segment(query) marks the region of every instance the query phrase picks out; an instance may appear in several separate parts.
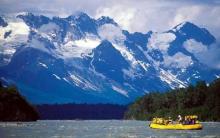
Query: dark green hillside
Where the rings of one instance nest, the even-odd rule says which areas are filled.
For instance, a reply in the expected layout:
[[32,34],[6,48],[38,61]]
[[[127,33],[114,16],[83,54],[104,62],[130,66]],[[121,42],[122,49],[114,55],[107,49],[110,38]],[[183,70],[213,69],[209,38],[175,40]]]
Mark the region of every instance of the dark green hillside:
[[0,84],[0,121],[35,121],[40,118],[39,117],[39,116],[35,109],[21,96],[16,88],[17,87],[12,86],[6,87],[2,87],[1,82]]
[[220,121],[220,79],[217,79],[207,86],[205,82],[203,81],[198,82],[195,86],[190,86],[186,88],[177,89],[166,92],[167,93],[152,92],[138,99],[132,104],[129,106],[128,110],[125,114],[125,118],[127,119],[150,120],[154,117],[166,117],[170,116],[174,118],[176,118],[178,114],[184,115],[195,114],[199,116],[200,120],[205,121]]

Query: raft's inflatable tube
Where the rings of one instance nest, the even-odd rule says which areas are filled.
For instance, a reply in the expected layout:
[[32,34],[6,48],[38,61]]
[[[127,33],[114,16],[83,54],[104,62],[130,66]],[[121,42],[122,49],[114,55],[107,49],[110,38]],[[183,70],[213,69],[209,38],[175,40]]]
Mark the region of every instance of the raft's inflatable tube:
[[200,124],[185,125],[181,124],[172,124],[164,125],[151,123],[150,126],[150,128],[157,129],[162,129],[177,130],[197,130],[202,129],[202,125]]

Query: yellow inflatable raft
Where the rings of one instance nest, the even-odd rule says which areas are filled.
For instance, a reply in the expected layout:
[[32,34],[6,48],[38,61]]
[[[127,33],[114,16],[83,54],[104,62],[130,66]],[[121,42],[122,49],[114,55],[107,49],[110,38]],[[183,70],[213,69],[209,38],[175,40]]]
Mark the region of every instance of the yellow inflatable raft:
[[151,123],[150,126],[150,128],[157,129],[163,129],[178,130],[195,130],[202,129],[202,124],[198,123],[198,124],[185,125],[181,124],[169,124],[165,125],[161,124],[157,124]]
[[157,129],[163,129],[180,130],[195,130],[202,129],[202,124],[197,120],[198,118],[198,116],[194,115],[188,115],[190,116],[185,116],[183,121],[182,119],[182,123],[174,122],[171,118],[170,116],[169,119],[161,118],[153,118],[153,119],[150,125],[149,124],[150,128]]

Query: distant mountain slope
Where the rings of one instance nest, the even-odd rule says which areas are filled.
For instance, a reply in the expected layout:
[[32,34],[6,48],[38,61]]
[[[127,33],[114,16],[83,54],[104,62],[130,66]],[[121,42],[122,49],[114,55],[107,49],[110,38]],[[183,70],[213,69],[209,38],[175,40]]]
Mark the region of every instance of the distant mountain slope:
[[195,55],[196,49],[201,50],[205,50],[212,46],[216,41],[215,37],[211,34],[205,28],[201,28],[191,23],[187,22],[180,24],[168,31],[160,33],[150,31],[146,34],[137,32],[133,33],[121,29],[119,25],[112,19],[108,17],[101,17],[98,19],[93,19],[83,12],[79,12],[65,18],[55,17],[50,18],[42,15],[35,15],[31,13],[27,13],[19,14],[13,18],[5,16],[0,19],[0,78],[8,82],[16,84],[23,94],[34,103],[65,103],[69,102],[82,103],[110,103],[125,104],[131,102],[138,97],[143,95],[151,91],[164,91],[175,88],[184,87],[199,80],[204,80],[210,82],[219,76],[220,70],[214,69],[203,63]]

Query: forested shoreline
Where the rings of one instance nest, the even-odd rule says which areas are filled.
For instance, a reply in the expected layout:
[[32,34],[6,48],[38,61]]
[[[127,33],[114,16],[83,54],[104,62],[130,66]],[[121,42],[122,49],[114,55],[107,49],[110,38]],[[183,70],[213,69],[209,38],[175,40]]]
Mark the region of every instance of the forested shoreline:
[[158,92],[151,92],[140,98],[136,100],[133,104],[129,105],[128,109],[123,117],[126,119],[149,120],[150,120],[154,117],[169,117],[176,118],[178,114],[185,115],[189,115],[194,114],[198,115],[201,121],[220,121],[220,79],[216,79],[211,83],[208,86],[205,81],[198,81],[195,86],[191,85],[186,88],[180,88],[162,93]]
[[50,104],[36,105],[36,106],[41,118],[39,119],[56,120],[73,120],[71,119],[94,120],[119,119],[123,119],[124,114],[127,109],[127,106],[122,105],[106,104],[83,104],[70,103],[66,104]]
[[35,121],[39,119],[39,115],[34,106],[33,106],[21,95],[20,94],[18,90],[15,86],[11,86],[3,87],[3,86],[0,80],[0,121]]
[[168,91],[163,93],[159,92],[151,92],[142,97],[138,98],[135,102],[129,105],[96,104],[92,105],[88,104],[76,104],[72,103],[66,104],[40,105],[36,105],[36,110],[21,96],[16,88],[11,86],[7,87],[0,87],[0,109],[1,113],[0,118],[1,121],[27,121],[34,120],[41,119],[107,119],[123,119],[150,120],[154,117],[169,117],[176,118],[178,114],[185,115],[190,115],[194,114],[198,116],[201,121],[220,121],[220,79],[216,79],[211,83],[208,86],[205,81],[199,81],[195,86],[191,85],[186,88],[181,88],[173,90]]

